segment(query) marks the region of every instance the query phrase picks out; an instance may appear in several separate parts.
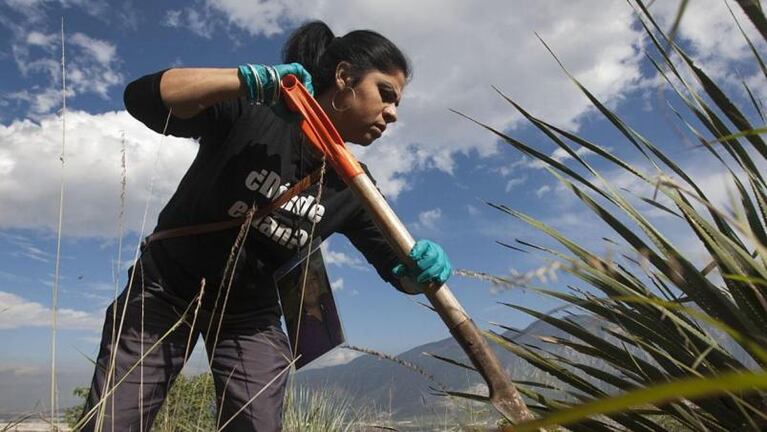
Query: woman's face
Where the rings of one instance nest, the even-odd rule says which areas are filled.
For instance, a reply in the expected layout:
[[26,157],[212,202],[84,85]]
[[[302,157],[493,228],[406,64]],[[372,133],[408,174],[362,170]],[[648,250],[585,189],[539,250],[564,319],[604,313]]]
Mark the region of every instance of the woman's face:
[[327,111],[332,121],[345,141],[367,146],[382,135],[388,124],[395,122],[397,118],[397,110],[406,81],[404,74],[400,69],[392,72],[383,72],[375,69],[366,72],[353,88],[354,92],[347,87],[348,79],[344,79],[343,75],[337,75],[336,86],[332,95],[335,108]]

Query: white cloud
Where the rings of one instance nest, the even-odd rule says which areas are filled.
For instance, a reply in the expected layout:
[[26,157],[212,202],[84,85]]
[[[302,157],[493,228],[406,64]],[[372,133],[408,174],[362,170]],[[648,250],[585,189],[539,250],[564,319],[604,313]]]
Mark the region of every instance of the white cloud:
[[9,253],[12,256],[19,257],[23,257],[42,262],[49,262],[53,258],[51,253],[45,251],[36,246],[29,238],[22,236],[3,235],[2,237],[11,245],[13,246]]
[[28,247],[20,251],[20,255],[37,261],[44,262],[50,262],[51,255],[44,251],[35,247]]
[[69,42],[82,48],[85,53],[90,55],[99,63],[103,65],[107,65],[115,60],[116,52],[116,47],[107,41],[95,39],[81,33],[76,33],[69,38]]
[[[34,86],[31,90],[23,90],[11,93],[7,95],[8,99],[26,102],[30,108],[30,116],[38,119],[40,114],[49,113],[62,106],[62,90],[53,87],[42,89],[38,86]],[[67,92],[67,97],[73,96],[74,92],[69,88]]]
[[[26,22],[16,22],[4,17],[0,17],[0,23],[9,29],[12,36],[9,42],[13,58],[19,71],[24,79],[24,88],[8,92],[1,96],[5,103],[9,101],[22,101],[30,107],[27,115],[31,118],[37,119],[61,107],[62,78],[61,69],[61,36],[58,32],[44,33],[45,25],[41,24],[34,25],[37,30],[27,31],[33,25]],[[123,81],[116,45],[108,41],[94,38],[79,32],[71,34],[65,34],[67,97],[71,98],[82,94],[95,94],[105,99],[109,98],[109,91]],[[33,16],[26,20],[37,20]]]
[[35,46],[39,46],[47,48],[52,46],[58,41],[58,36],[54,34],[48,34],[48,35],[35,31],[31,31],[27,36],[26,40],[27,44]]
[[321,249],[326,265],[333,265],[341,267],[349,267],[357,269],[365,269],[366,267],[360,258],[350,256],[342,252],[331,250],[330,245],[330,241],[326,241],[321,244]]
[[343,278],[339,278],[336,280],[331,282],[331,288],[333,292],[335,292],[340,291],[344,289],[344,280]]
[[17,12],[23,14],[26,19],[31,23],[35,23],[44,19],[51,3],[58,5],[65,9],[75,7],[79,8],[86,13],[92,16],[101,17],[110,8],[108,3],[102,0],[5,0],[4,3]]
[[45,19],[45,12],[41,6],[45,3],[45,0],[6,0],[4,3],[18,13],[22,14],[29,23],[38,23]]
[[211,38],[215,27],[215,19],[211,19],[206,15],[201,13],[193,7],[180,10],[173,10],[167,11],[163,23],[166,26],[173,28],[186,28],[199,36],[206,38]]
[[[125,226],[130,230],[139,231],[147,198],[150,179],[156,175],[152,210],[148,216],[146,229],[152,229],[159,206],[170,197],[194,156],[197,145],[190,140],[162,136],[151,131],[124,111],[93,115],[83,112],[67,112],[66,151],[64,168],[65,196],[63,234],[71,236],[89,236],[114,237],[117,232],[121,187],[121,153],[123,134],[125,138],[127,174]],[[61,120],[55,116],[45,116],[39,124],[28,120],[14,122],[9,125],[0,125],[0,167],[0,194],[3,198],[3,205],[0,209],[0,227],[56,230],[62,169],[59,159],[61,148]],[[159,165],[155,168],[158,146],[161,146]]]
[[[699,59],[711,59],[738,60],[752,55],[746,41],[735,24],[724,2],[719,0],[698,0],[689,2],[679,26],[677,36],[691,43],[694,52]],[[652,10],[657,16],[659,23],[665,28],[669,28],[672,23],[671,19],[675,18],[679,6],[678,2],[656,2],[653,6]],[[735,2],[728,3],[749,38],[757,45],[763,45],[764,41],[749,19]]]
[[316,8],[316,2],[309,0],[269,1],[250,2],[239,0],[206,0],[206,6],[223,14],[229,22],[241,28],[252,35],[272,36],[283,32],[286,26],[294,25],[307,17],[306,12]]
[[407,181],[406,174],[412,171],[419,165],[412,146],[403,147],[391,140],[390,136],[383,138],[374,145],[367,147],[352,145],[348,147],[352,154],[361,161],[365,162],[377,183],[376,185],[387,198],[394,199],[402,192],[412,189]]
[[442,212],[440,208],[436,208],[434,209],[428,210],[421,212],[418,216],[418,221],[414,225],[414,229],[421,231],[433,231],[437,230],[437,223],[441,220],[442,216]]
[[538,198],[540,198],[547,193],[551,191],[551,187],[548,185],[543,185],[537,189],[535,193]]
[[236,0],[199,0],[192,6],[181,9],[166,10],[163,25],[174,28],[184,28],[204,38],[210,38],[217,27],[232,25],[236,28],[240,28],[251,36],[263,36],[270,37],[283,32],[285,28],[294,26],[306,17],[305,10],[312,5],[308,0],[298,0],[306,4],[296,4],[296,1],[267,1],[251,2],[244,6],[243,2]]
[[527,166],[529,163],[529,158],[526,156],[522,156],[521,158],[515,161],[509,165],[498,168],[497,171],[502,177],[505,177],[512,173],[517,171],[519,168]]
[[169,27],[176,28],[181,27],[181,22],[183,10],[171,10],[167,11],[164,19],[163,24]]
[[[11,329],[25,327],[50,327],[52,310],[42,304],[30,301],[10,292],[0,291],[0,329]],[[102,321],[92,314],[82,311],[60,308],[57,314],[57,328],[62,329],[99,330]]]
[[123,81],[123,77],[118,68],[120,62],[116,55],[116,46],[106,41],[91,38],[81,33],[77,33],[69,38],[69,42],[80,49],[74,50],[75,60],[67,63],[67,84],[78,94],[93,93],[105,99],[109,98],[108,92],[110,88],[118,85]]
[[[553,159],[559,162],[564,162],[562,161],[573,159],[573,156],[561,147],[555,150],[551,155],[552,159]],[[584,147],[579,147],[574,151],[576,155],[581,156],[593,154],[590,150]]]
[[358,357],[359,357],[365,354],[359,352],[341,348],[338,348],[331,351],[307,366],[304,370],[316,369],[345,364]]
[[479,209],[478,209],[474,206],[470,204],[467,204],[466,207],[468,214],[473,217],[479,215],[480,213]]
[[[678,29],[677,40],[681,40],[684,47],[695,61],[697,66],[701,67],[707,75],[717,80],[720,85],[728,83],[732,91],[740,92],[741,96],[747,97],[741,81],[746,82],[754,93],[761,98],[767,97],[767,90],[761,70],[738,67],[738,61],[751,61],[753,56],[746,40],[739,30],[726,6],[728,4],[748,37],[756,47],[757,52],[763,52],[767,48],[767,44],[736,2],[715,0],[699,0],[689,3]],[[652,9],[662,27],[666,29],[670,28],[677,12],[678,2],[656,2]],[[689,72],[685,66],[679,69],[689,77]],[[696,87],[697,81],[692,77],[689,81]]]
[[527,179],[527,176],[521,176],[523,177],[513,178],[507,181],[506,187],[505,190],[507,193],[511,191],[514,187],[525,183]]

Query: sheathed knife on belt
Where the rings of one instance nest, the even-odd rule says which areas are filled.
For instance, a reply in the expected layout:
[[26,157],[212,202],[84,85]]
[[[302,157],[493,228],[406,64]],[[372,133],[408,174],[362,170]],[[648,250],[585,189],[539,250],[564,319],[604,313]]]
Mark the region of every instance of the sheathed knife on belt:
[[[359,199],[402,263],[412,268],[416,265],[408,255],[415,242],[413,238],[354,157],[345,147],[343,140],[323,110],[294,75],[287,75],[281,81],[282,95],[288,108],[302,116],[301,129],[315,149],[322,153],[333,168]],[[432,283],[424,289],[424,293],[445,324],[473,363],[488,385],[491,404],[505,417],[515,423],[533,419],[533,416],[482,334],[447,286]]]

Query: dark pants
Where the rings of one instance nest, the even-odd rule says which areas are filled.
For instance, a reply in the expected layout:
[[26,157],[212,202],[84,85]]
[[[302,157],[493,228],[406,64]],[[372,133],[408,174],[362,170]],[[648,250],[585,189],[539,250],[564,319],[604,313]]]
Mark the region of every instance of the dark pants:
[[[196,303],[183,315],[189,304],[165,290],[150,258],[145,253],[136,269],[133,286],[128,294],[128,287],[107,310],[96,368],[84,412],[84,418],[90,417],[81,430],[92,431],[96,428],[99,401],[104,400],[103,431],[149,431],[154,420],[174,380],[180,372],[199,335],[203,335],[214,379],[218,408],[219,427],[227,423],[226,431],[281,431],[283,401],[291,356],[287,339],[277,318],[272,315],[268,317],[253,314],[225,315],[217,339],[216,334],[220,315],[201,310],[192,329]],[[115,329],[119,328],[126,297],[128,301],[121,336],[114,351],[112,342],[113,314],[116,310]],[[109,387],[117,385],[113,394],[103,397],[112,352],[116,355],[115,371]],[[145,356],[143,362],[143,380],[138,364],[143,352]],[[142,296],[143,300],[143,351],[142,346]],[[140,408],[139,391],[143,394]],[[168,333],[181,320],[181,324]]]

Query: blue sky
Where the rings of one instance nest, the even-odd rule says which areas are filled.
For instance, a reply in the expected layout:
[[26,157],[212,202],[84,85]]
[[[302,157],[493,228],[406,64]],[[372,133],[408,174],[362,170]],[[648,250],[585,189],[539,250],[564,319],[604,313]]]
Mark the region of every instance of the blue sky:
[[[586,136],[629,160],[639,160],[628,144],[601,120],[536,37],[536,32],[550,45],[567,69],[637,128],[680,160],[719,197],[725,198],[720,171],[668,126],[670,114],[656,91],[658,80],[644,58],[647,43],[626,2],[602,1],[532,2],[488,1],[481,7],[457,0],[371,2],[344,0],[334,2],[215,0],[110,3],[102,0],[5,0],[0,5],[0,252],[0,335],[5,348],[0,352],[0,390],[20,381],[45,383],[50,360],[50,311],[60,184],[63,174],[65,195],[59,306],[58,361],[64,398],[68,383],[87,384],[92,370],[84,355],[94,357],[104,311],[116,286],[121,289],[141,231],[147,233],[194,155],[194,142],[156,135],[125,113],[121,97],[125,84],[142,75],[173,66],[235,67],[243,62],[276,63],[286,34],[306,19],[324,19],[338,35],[357,28],[373,28],[394,40],[412,59],[415,73],[404,94],[397,124],[371,148],[353,150],[371,169],[392,205],[417,238],[430,238],[444,245],[455,267],[501,275],[532,270],[546,264],[540,256],[516,253],[494,243],[520,239],[546,241],[524,224],[486,206],[485,201],[498,202],[534,215],[604,253],[598,224],[547,173],[480,128],[450,112],[450,107],[486,122],[561,158],[553,146],[534,133],[492,88],[493,84],[537,115]],[[404,296],[380,281],[344,237],[336,236],[327,241],[324,252],[349,343],[393,354],[449,335],[437,317],[416,302],[423,298]],[[736,68],[750,54],[720,0],[693,2],[680,28],[679,37],[711,75],[728,82],[739,98],[738,78],[746,79],[761,98],[767,90],[749,71]],[[504,300],[546,311],[557,304],[521,289],[496,293],[486,283],[455,277],[448,283],[474,320],[484,328],[494,321],[521,328],[530,320],[496,303]],[[61,18],[65,20],[68,94],[65,164],[61,168]],[[123,145],[127,172],[122,263],[117,263]],[[678,2],[658,2],[652,9],[667,24]],[[15,406],[46,399],[47,386],[26,393]],[[0,407],[20,396],[0,391]],[[679,237],[695,256],[695,240]],[[567,280],[561,279],[546,285],[560,288]],[[148,204],[148,219],[142,230],[143,211]],[[754,34],[749,22],[741,19],[748,33]],[[708,37],[713,28],[720,37]]]

